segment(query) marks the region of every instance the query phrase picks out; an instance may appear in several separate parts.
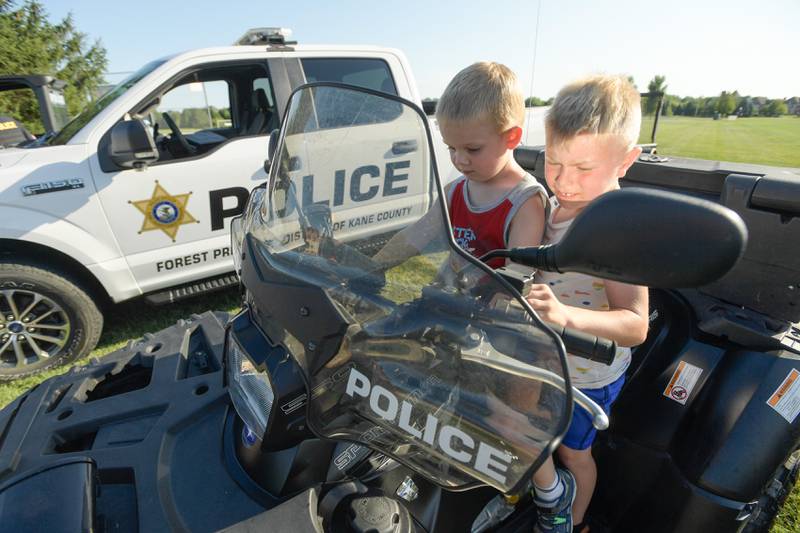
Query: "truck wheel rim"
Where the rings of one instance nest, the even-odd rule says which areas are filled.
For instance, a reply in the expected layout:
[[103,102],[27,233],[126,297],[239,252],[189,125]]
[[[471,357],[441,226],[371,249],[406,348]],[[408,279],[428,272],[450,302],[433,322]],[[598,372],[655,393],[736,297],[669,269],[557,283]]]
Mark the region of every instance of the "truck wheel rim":
[[2,290],[0,294],[0,370],[9,370],[24,371],[26,367],[57,356],[63,351],[70,336],[71,324],[68,316],[64,309],[53,300],[37,292],[26,290]]

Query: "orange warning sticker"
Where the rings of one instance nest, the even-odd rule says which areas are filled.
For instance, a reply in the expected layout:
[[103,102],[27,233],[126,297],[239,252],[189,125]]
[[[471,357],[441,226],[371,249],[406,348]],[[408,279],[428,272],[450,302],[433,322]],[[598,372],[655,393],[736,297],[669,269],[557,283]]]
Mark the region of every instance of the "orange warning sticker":
[[695,366],[684,361],[680,361],[667,386],[663,393],[663,395],[685,406],[687,400],[698,381],[703,370],[699,367]]
[[793,423],[795,419],[800,412],[800,373],[797,369],[792,369],[784,380],[766,402],[771,407],[790,423]]

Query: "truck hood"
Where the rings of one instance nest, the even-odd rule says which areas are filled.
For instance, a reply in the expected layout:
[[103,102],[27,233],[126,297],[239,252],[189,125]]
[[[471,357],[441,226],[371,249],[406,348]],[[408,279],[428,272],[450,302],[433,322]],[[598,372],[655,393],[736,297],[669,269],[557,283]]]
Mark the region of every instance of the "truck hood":
[[7,148],[0,151],[0,169],[5,169],[13,166],[27,156],[29,152],[25,149],[15,148]]

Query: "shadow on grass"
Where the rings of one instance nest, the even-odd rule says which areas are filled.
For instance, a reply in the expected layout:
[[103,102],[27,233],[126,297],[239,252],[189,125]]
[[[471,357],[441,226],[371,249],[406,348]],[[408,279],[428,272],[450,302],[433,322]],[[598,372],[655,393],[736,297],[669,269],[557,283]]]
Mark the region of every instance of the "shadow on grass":
[[[231,313],[238,311],[240,305],[239,286],[193,298],[176,304],[161,306],[153,306],[139,299],[116,305],[106,311],[104,329],[97,347],[86,357],[74,362],[73,365],[85,364],[91,357],[101,357],[125,346],[128,341],[137,339],[149,332],[156,332],[172,325],[180,319],[208,311],[223,311]],[[26,390],[53,376],[66,372],[71,365],[57,368],[32,376],[7,383],[0,384],[0,408],[6,405]]]

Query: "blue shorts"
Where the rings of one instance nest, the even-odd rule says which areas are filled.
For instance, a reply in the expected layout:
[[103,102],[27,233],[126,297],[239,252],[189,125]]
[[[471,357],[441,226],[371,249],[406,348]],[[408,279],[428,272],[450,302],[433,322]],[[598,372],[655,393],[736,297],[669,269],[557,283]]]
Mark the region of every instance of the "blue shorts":
[[[577,404],[575,404],[571,423],[561,444],[575,450],[583,450],[590,448],[595,439],[597,431],[592,424],[592,419],[588,412]],[[610,415],[610,407],[617,397],[625,381],[624,374],[614,382],[601,388],[593,389],[579,389],[599,405],[606,413]]]

